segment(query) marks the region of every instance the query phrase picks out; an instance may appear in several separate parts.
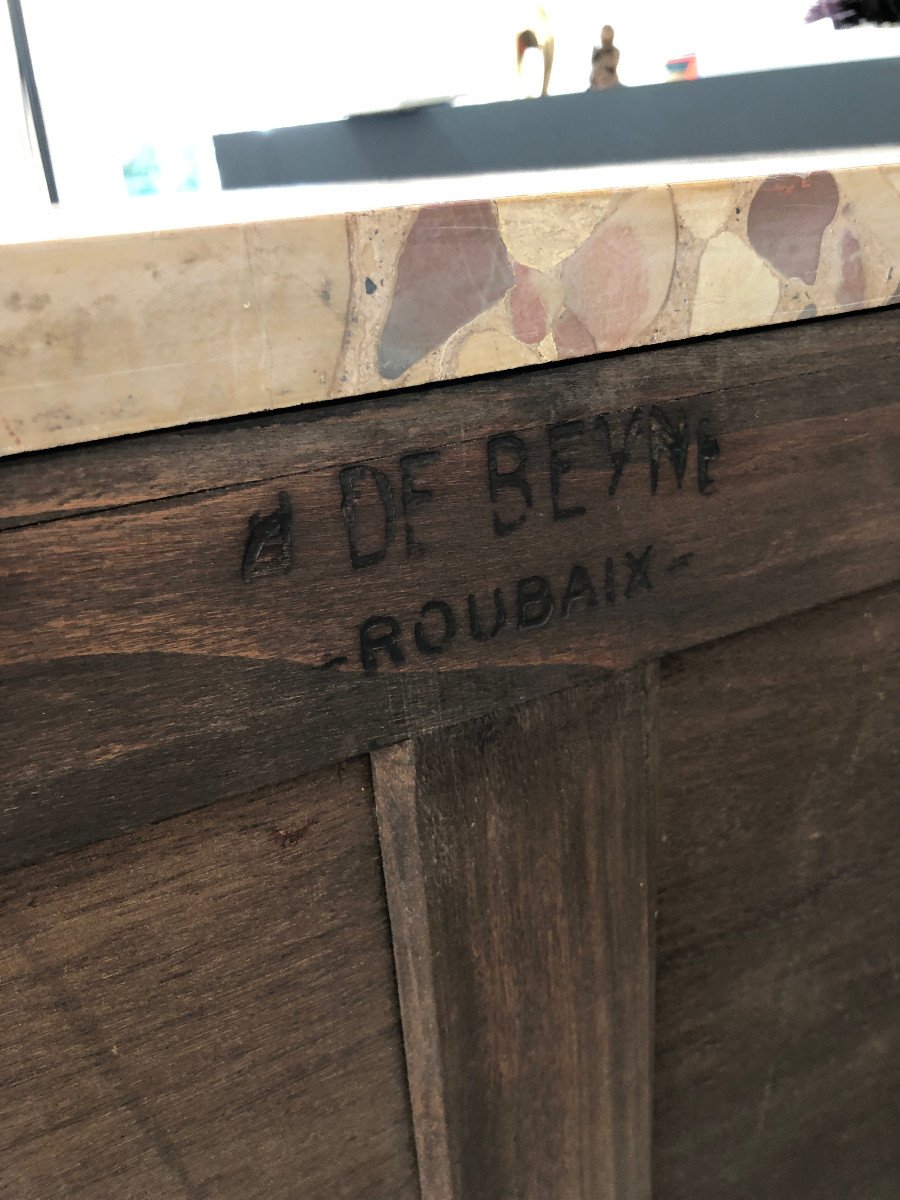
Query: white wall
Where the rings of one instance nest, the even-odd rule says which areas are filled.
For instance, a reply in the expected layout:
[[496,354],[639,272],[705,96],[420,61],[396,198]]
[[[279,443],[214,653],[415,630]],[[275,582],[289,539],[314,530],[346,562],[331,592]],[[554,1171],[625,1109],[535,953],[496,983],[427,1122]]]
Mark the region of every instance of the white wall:
[[[530,0],[172,0],[22,0],[62,201],[125,196],[121,165],[144,143],[209,145],[212,133],[331,119],[353,112],[392,107],[408,99],[464,94],[475,100],[515,96],[514,35],[529,20]],[[551,92],[579,91],[587,87],[591,49],[604,22],[613,23],[621,53],[620,78],[631,85],[664,80],[666,59],[696,51],[701,75],[900,53],[900,29],[833,30],[828,21],[807,27],[802,20],[811,0],[761,0],[739,7],[722,0],[603,0],[547,0],[557,39]],[[0,56],[0,129],[8,129],[10,67]],[[209,157],[206,178],[216,175]]]

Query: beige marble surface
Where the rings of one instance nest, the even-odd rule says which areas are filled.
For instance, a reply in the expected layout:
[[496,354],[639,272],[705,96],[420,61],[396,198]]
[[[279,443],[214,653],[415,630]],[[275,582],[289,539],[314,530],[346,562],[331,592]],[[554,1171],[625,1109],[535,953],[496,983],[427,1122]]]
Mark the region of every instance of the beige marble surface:
[[0,247],[0,455],[495,371],[643,345],[881,305],[900,300],[900,165],[882,161],[865,165],[781,164],[769,174],[748,171],[740,178],[679,178],[657,183],[620,171],[617,182],[587,188],[585,175],[551,192],[548,180],[529,180],[532,195],[482,199],[497,188],[468,180],[469,195],[446,202],[388,203],[367,209],[288,218],[290,195],[229,199],[223,206],[242,213],[240,222],[100,236],[27,235]]

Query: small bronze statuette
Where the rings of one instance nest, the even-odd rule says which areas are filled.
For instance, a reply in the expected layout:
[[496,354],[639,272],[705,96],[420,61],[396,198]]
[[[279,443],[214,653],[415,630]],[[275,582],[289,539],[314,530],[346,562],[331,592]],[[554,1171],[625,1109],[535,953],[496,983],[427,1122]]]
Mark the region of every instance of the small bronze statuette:
[[621,85],[617,73],[617,69],[621,52],[613,45],[614,31],[611,26],[605,25],[601,32],[601,45],[594,48],[592,56],[592,67],[590,79],[590,90],[602,90]]

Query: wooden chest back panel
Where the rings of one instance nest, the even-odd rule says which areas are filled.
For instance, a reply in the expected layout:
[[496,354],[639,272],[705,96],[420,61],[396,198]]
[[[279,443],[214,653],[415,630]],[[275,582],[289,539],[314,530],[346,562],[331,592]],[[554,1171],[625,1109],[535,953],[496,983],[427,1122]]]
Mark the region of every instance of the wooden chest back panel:
[[[655,1085],[653,1188],[657,1199],[888,1200],[900,1186],[890,1122],[896,883],[897,578],[900,571],[897,431],[900,307],[856,316],[627,354],[382,398],[0,462],[0,998],[8,1033],[0,1049],[0,1185],[18,1200],[118,1196],[355,1200],[646,1200],[650,1193],[650,1092]],[[658,949],[655,1036],[649,1000]]]

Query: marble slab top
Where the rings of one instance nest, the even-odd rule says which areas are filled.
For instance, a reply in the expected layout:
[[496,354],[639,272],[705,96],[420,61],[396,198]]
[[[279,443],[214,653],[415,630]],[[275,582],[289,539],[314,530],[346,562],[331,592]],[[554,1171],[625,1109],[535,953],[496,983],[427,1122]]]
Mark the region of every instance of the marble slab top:
[[405,387],[744,328],[900,302],[900,151],[861,163],[846,155],[785,162],[667,165],[666,169],[608,168],[516,177],[369,187],[300,189],[217,197],[218,211],[198,210],[132,209],[113,236],[99,236],[98,222],[64,216],[21,223],[0,251],[0,456]]

